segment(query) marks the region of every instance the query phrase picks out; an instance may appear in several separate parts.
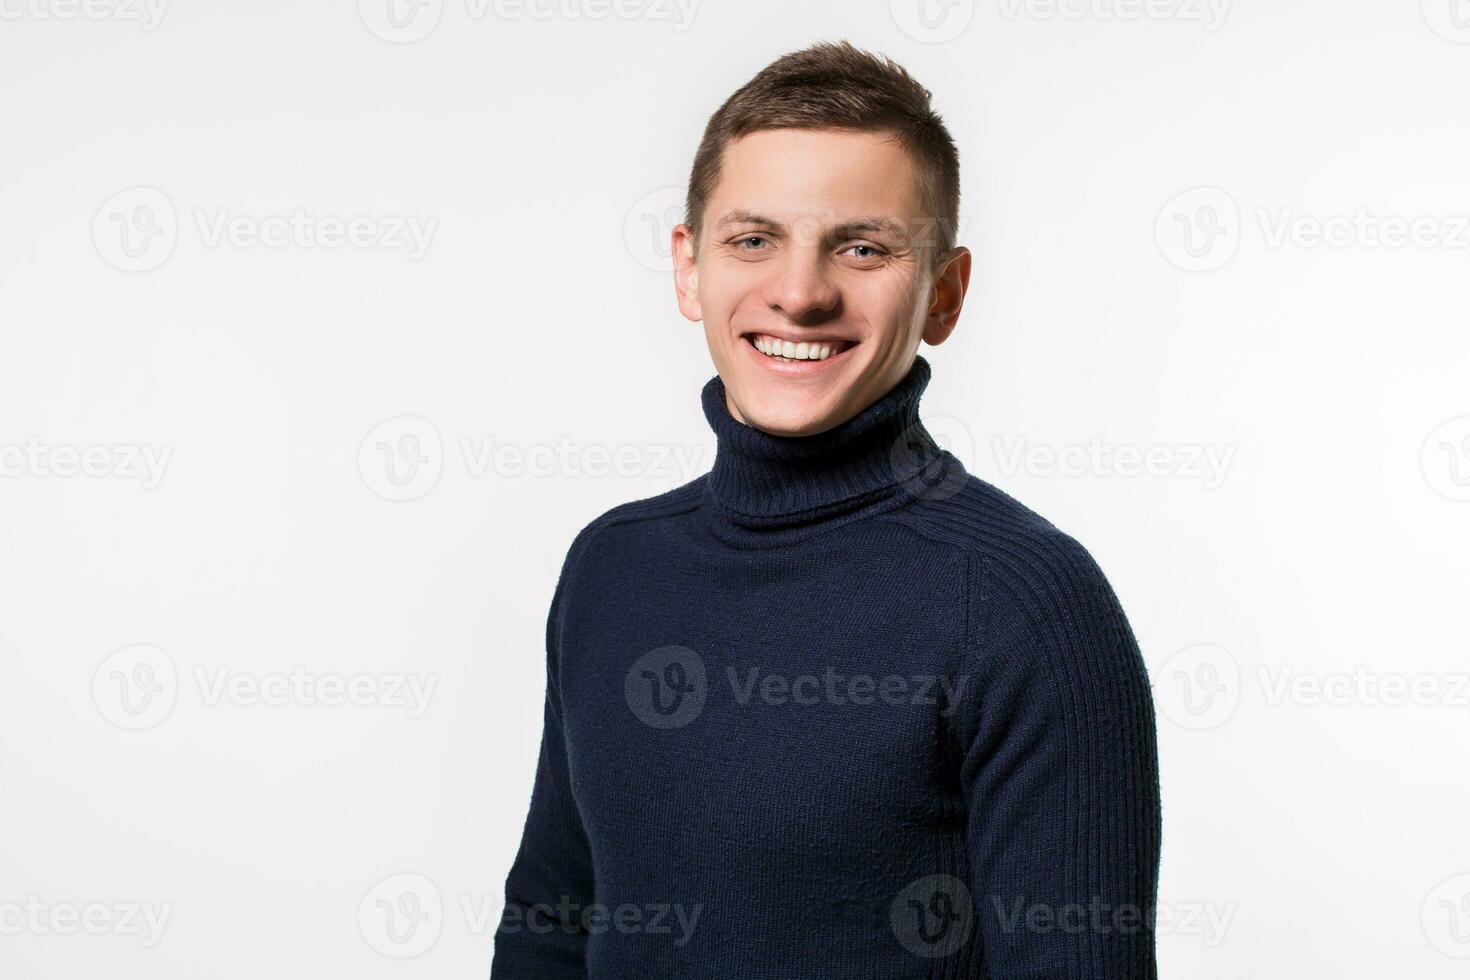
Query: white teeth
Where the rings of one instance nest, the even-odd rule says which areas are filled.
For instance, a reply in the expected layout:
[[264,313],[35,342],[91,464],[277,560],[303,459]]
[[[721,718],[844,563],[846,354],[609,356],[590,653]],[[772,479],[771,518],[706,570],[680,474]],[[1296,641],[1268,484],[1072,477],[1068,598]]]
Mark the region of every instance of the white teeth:
[[792,360],[824,360],[832,355],[835,345],[815,342],[795,342],[755,335],[752,339],[753,346],[762,353],[769,356]]

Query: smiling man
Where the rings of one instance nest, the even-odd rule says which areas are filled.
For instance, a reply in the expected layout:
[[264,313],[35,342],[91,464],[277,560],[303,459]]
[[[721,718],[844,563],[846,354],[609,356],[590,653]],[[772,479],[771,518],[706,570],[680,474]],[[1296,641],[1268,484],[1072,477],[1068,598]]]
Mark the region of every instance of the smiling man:
[[713,471],[667,494],[618,506],[587,525],[571,544],[550,606],[542,746],[523,840],[509,875],[492,970],[494,980],[933,978],[1152,980],[1160,824],[1153,706],[1139,650],[1112,588],[1080,544],[964,467],[928,435],[917,412],[931,369],[917,347],[942,343],[956,327],[970,277],[971,254],[954,243],[959,194],[958,153],[926,90],[891,60],[827,42],[777,59],[732,96],[709,120],[690,178],[687,223],[674,231],[678,307],[700,323],[717,373],[701,390],[701,407],[718,443]]

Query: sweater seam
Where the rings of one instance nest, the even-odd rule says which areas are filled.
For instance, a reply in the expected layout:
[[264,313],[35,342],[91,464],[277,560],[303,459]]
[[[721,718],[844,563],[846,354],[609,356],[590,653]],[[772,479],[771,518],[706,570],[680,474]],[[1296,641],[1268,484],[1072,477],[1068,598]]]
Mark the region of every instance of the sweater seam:
[[[568,596],[575,593],[578,575],[583,558],[603,531],[611,527],[676,517],[698,509],[698,501],[685,505],[680,509],[655,513],[623,512],[623,508],[631,508],[645,501],[632,501],[617,506],[593,519],[575,535],[566,555],[568,563],[562,576],[561,599],[553,595],[556,656],[555,672],[557,709],[560,716],[561,686],[562,626],[563,607]],[[659,498],[645,498],[653,501]],[[691,486],[686,484],[681,489]]]

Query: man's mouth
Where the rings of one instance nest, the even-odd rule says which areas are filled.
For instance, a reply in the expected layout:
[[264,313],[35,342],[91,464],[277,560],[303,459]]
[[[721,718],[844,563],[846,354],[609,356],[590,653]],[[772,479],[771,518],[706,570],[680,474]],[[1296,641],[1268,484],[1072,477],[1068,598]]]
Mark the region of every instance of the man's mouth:
[[755,333],[745,335],[745,340],[763,354],[775,360],[792,361],[825,360],[840,353],[853,346],[853,342],[834,338],[824,338],[796,342],[771,335]]

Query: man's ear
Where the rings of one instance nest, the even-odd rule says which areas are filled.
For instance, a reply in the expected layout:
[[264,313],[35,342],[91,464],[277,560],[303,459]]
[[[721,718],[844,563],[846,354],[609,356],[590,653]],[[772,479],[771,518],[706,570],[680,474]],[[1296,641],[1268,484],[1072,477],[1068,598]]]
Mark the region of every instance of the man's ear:
[[972,256],[967,248],[959,246],[945,259],[936,276],[932,289],[932,296],[922,332],[922,340],[933,347],[943,343],[952,333],[958,321],[970,279]]
[[671,237],[671,252],[674,262],[674,277],[677,301],[681,313],[689,320],[699,322],[704,319],[698,293],[698,269],[694,251],[694,239],[692,230],[688,224],[681,223],[674,228]]

